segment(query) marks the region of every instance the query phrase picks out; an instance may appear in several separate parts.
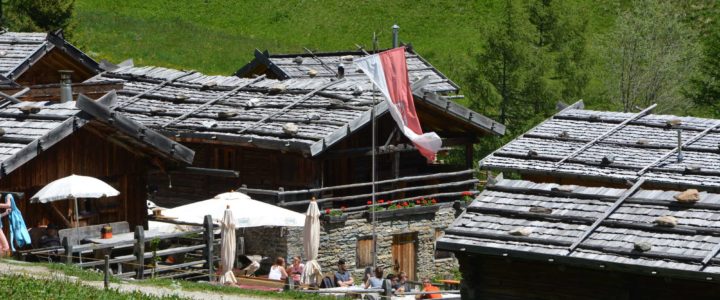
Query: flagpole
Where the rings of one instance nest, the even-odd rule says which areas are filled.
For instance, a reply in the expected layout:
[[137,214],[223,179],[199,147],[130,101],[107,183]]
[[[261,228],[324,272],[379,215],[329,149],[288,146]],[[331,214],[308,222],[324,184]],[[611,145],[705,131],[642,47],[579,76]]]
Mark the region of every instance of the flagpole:
[[[372,193],[371,191],[372,199],[372,225],[373,247],[373,268],[377,268],[377,244],[376,221],[376,209],[377,211],[376,202],[376,119],[376,94],[375,96],[376,89],[375,84],[372,84],[373,88],[372,93],[372,107],[371,111],[372,127],[372,140],[371,144],[372,152],[371,178],[372,184]],[[377,40],[375,32],[373,34],[373,53],[377,52]]]

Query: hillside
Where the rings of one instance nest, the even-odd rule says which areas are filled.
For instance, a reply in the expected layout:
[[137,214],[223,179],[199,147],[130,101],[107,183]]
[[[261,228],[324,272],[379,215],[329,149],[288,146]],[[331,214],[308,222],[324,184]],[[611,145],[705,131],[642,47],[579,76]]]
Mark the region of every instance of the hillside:
[[[483,47],[484,35],[500,15],[504,1],[250,1],[214,0],[198,1],[134,0],[125,1],[77,0],[76,5],[77,28],[74,39],[92,56],[116,62],[132,57],[138,65],[148,64],[198,70],[213,74],[230,74],[250,60],[254,49],[268,49],[274,53],[303,52],[302,47],[323,51],[355,49],[355,43],[372,47],[371,39],[373,32],[377,32],[381,48],[389,47],[391,42],[391,27],[395,22],[401,26],[401,41],[413,43],[418,52],[451,78],[462,85],[464,72],[475,54]],[[616,5],[604,5],[603,1],[590,5],[580,0],[573,0],[589,17],[589,45],[593,45],[593,38],[611,26]]]

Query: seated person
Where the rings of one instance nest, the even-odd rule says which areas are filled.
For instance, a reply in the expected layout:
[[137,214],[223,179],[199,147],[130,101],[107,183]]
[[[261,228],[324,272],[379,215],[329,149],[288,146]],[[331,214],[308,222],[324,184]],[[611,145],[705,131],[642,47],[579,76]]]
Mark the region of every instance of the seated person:
[[277,280],[285,280],[288,276],[285,267],[285,262],[284,258],[280,257],[278,257],[275,261],[275,263],[271,266],[270,271],[268,275],[268,279]]
[[52,224],[48,224],[44,235],[40,239],[39,246],[40,248],[59,247],[61,246],[61,242],[58,233],[58,229],[57,225],[50,223]]
[[335,282],[336,286],[341,287],[348,287],[353,285],[354,284],[354,280],[351,275],[349,271],[347,270],[346,263],[344,259],[340,259],[338,262],[338,271],[335,272]]
[[390,281],[392,289],[395,290],[399,287],[398,282],[398,278],[396,275],[392,274],[388,274],[386,278],[386,279]]
[[[430,280],[428,278],[424,278],[422,282],[423,282],[423,287],[422,291],[425,292],[439,292],[440,290],[439,288],[431,284]],[[442,295],[438,293],[436,294],[427,294],[419,295],[418,294],[417,299],[442,299]]]
[[304,266],[301,262],[301,260],[300,256],[294,256],[292,260],[292,264],[286,270],[288,274],[292,279],[295,286],[299,286],[301,284],[301,280],[302,274],[304,270]]
[[398,292],[408,292],[412,291],[412,287],[410,283],[408,281],[408,276],[406,272],[402,271],[398,274],[397,279],[397,287],[392,287]]
[[384,278],[383,279],[384,271],[382,267],[376,267],[374,272],[374,276],[370,277],[365,284],[365,288],[371,288],[375,289],[379,288],[383,288],[383,284]]

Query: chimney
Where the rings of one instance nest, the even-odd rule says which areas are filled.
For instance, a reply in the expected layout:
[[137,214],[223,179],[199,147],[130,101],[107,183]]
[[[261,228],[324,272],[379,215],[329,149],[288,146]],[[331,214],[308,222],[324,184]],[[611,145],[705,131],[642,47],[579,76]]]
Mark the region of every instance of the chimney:
[[677,155],[677,162],[679,163],[683,161],[682,144],[682,130],[683,129],[679,128],[677,130],[677,145],[678,150]]
[[337,78],[340,79],[344,78],[345,72],[345,68],[343,63],[341,63],[338,65],[337,72]]
[[399,31],[400,27],[396,24],[392,26],[393,34],[393,39],[392,43],[394,49],[395,48],[399,46]]
[[59,70],[60,76],[60,101],[61,103],[73,101],[72,93],[71,80],[71,74],[74,72],[70,70]]

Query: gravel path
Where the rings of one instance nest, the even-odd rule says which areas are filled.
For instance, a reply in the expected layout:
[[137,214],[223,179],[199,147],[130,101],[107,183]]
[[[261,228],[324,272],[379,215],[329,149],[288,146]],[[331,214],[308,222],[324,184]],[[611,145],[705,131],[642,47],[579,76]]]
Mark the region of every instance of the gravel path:
[[[110,283],[111,288],[124,292],[138,291],[146,294],[159,296],[168,295],[176,295],[190,299],[205,300],[211,299],[234,300],[244,300],[275,299],[273,298],[268,298],[236,295],[232,295],[210,292],[176,290],[169,288],[134,284],[131,282],[125,282],[121,283]],[[101,289],[103,288],[103,282],[99,281],[85,281],[72,276],[68,276],[61,272],[51,270],[43,266],[22,262],[15,261],[9,262],[5,260],[0,260],[0,274],[18,274],[25,275],[41,279],[46,279],[50,278],[60,280],[67,280],[79,282],[85,285]]]

